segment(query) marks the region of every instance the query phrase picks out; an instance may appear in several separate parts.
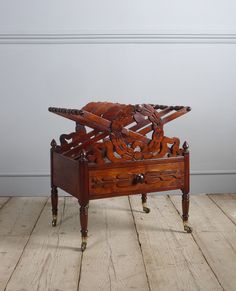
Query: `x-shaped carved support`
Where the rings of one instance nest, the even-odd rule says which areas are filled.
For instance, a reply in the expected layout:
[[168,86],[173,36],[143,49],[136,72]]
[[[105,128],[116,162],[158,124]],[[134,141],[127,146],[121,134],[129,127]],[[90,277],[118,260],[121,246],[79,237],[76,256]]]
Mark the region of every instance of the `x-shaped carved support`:
[[[128,140],[138,140],[147,144],[151,141],[145,135],[153,129],[152,119],[154,118],[160,122],[162,127],[166,123],[171,121],[186,113],[192,109],[190,107],[178,106],[152,105],[137,105],[133,106],[133,114],[122,118],[119,120],[120,126],[120,134]],[[74,141],[75,146],[71,149],[71,146],[65,147],[63,151],[65,155],[70,156],[74,154],[73,158],[79,157],[80,150],[84,149],[113,133],[113,121],[100,116],[83,109],[82,110],[50,107],[49,111],[74,121],[79,124],[93,128],[93,130]],[[130,124],[136,119],[137,124],[128,129],[124,127]],[[149,117],[147,119],[141,118],[138,114]],[[157,113],[156,109],[162,110]],[[175,111],[171,114],[168,114],[173,111]]]

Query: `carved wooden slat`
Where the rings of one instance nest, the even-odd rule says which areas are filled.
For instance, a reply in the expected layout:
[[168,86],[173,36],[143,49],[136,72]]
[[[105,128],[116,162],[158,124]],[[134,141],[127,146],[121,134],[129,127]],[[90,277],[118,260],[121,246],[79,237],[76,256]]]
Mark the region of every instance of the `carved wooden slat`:
[[[64,153],[67,156],[73,156],[74,159],[77,159],[79,156],[80,152],[82,149],[86,149],[96,142],[97,142],[102,139],[104,139],[111,133],[109,132],[105,132],[96,134],[95,135],[92,139],[91,137],[85,141],[84,141],[82,145],[76,146],[72,149]],[[123,120],[124,126],[125,126],[129,124],[129,123],[133,121],[133,119],[129,117],[129,119],[126,119],[126,124]],[[88,135],[89,137],[89,134]],[[131,139],[132,141],[132,138]]]
[[185,114],[191,110],[191,108],[189,107],[185,107],[172,114],[164,118],[163,118],[162,122],[163,120],[163,124],[164,124],[173,120]]
[[84,135],[78,135],[80,134],[75,135],[74,139],[73,141],[68,143],[61,146],[61,152],[64,152],[66,154],[68,150],[69,150],[73,147],[77,146],[80,143],[84,143],[85,141],[89,141],[91,137],[99,133],[98,132],[97,130],[92,130],[91,132],[87,133]]
[[109,133],[107,132],[103,132],[98,134],[93,138],[91,138],[85,141],[80,145],[64,153],[66,155],[64,156],[73,157],[75,159],[79,158],[81,150],[85,149],[85,150],[93,144],[99,141],[107,136],[108,136]]
[[[70,119],[83,126],[88,126],[94,129],[89,133],[82,132],[61,136],[61,146],[57,146],[58,151],[68,157],[75,159],[79,158],[81,150],[85,150],[88,160],[95,163],[102,164],[108,161],[115,163],[123,161],[161,158],[165,156],[175,156],[182,153],[182,149],[179,148],[179,142],[178,138],[169,138],[164,136],[163,125],[168,122],[190,111],[191,107],[143,104],[141,105],[126,105],[117,103],[103,102],[90,102],[80,110],[76,109],[56,108],[50,107],[49,111]],[[152,131],[152,139],[146,136]],[[67,142],[70,138],[73,142]]]
[[[111,121],[112,120],[116,119],[117,115],[121,109],[122,107],[117,104],[112,104],[114,105],[110,105],[108,109],[107,107],[107,109],[103,114],[103,118],[104,118]],[[132,116],[128,116],[131,117],[132,119]]]
[[118,106],[122,105],[118,103],[104,102],[91,102],[89,103],[82,108],[82,110],[84,110],[95,114],[97,113],[95,113],[98,108],[103,108],[102,110],[105,112],[106,111],[113,107],[118,105]]

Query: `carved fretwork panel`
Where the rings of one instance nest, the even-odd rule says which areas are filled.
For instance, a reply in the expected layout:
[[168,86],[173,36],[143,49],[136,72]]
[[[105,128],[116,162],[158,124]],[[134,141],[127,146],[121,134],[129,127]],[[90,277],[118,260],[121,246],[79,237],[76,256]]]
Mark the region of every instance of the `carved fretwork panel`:
[[[186,113],[191,108],[180,106],[172,106],[145,104],[141,105],[127,105],[115,103],[99,102],[90,102],[82,110],[58,108],[51,108],[48,110],[73,120],[76,122],[76,132],[61,135],[60,140],[60,146],[57,146],[57,151],[73,159],[78,159],[82,150],[83,150],[89,162],[96,163],[100,165],[110,162],[114,163],[132,160],[139,160],[154,159],[166,157],[174,157],[182,155],[183,151],[180,147],[180,140],[176,137],[165,137],[163,128],[164,124]],[[86,132],[85,127],[91,127],[92,131]]]

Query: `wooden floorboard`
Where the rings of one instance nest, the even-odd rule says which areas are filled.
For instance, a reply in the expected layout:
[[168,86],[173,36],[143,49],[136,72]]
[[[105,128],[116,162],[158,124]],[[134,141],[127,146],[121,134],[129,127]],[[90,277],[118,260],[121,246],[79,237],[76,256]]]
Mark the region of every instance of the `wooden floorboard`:
[[10,199],[10,197],[0,197],[0,210]]
[[193,290],[218,290],[235,291],[236,281],[236,227],[235,223],[236,203],[236,195],[227,194],[223,195],[192,195],[190,201],[190,223],[193,227],[193,234],[184,233],[181,218],[181,196],[169,196],[149,195],[148,200],[151,210],[149,214],[142,212],[140,195],[91,201],[89,211],[89,230],[88,245],[86,251],[82,254],[80,248],[81,239],[80,235],[79,206],[76,198],[68,197],[59,199],[59,214],[57,227],[51,228],[51,208],[50,201],[46,198],[0,198],[0,291],[34,291],[38,290],[49,291],[138,290],[146,291]]
[[[151,290],[223,290],[203,257],[191,234],[184,233],[182,222],[175,208],[167,196],[156,196],[148,197],[148,203],[152,211],[148,214],[141,211],[140,199],[135,196],[130,198],[141,245]],[[181,195],[177,197],[181,200]]]
[[27,243],[31,233],[37,221],[38,217],[44,206],[48,198],[11,198],[8,203],[4,205],[0,211],[0,290],[4,290],[22,254]]
[[139,244],[137,239],[137,235],[128,199],[127,197],[114,198],[92,201],[89,210],[89,230],[88,247],[83,255],[83,259],[79,289],[81,291],[99,290],[103,291],[110,290],[133,290],[148,291],[149,289],[144,265],[142,259],[142,255]]
[[[193,227],[193,236],[197,244],[201,250],[208,263],[224,290],[232,291],[236,291],[236,230],[235,225],[209,197],[205,195],[197,195],[191,197],[190,212],[190,217],[189,219],[190,223]],[[179,197],[171,196],[171,199],[177,209],[181,214],[181,205]]]
[[15,270],[9,283],[6,289],[7,291],[24,290],[40,291],[53,290],[77,290],[81,262],[80,241],[79,210],[77,199],[68,197],[59,199],[59,208],[58,225],[54,229],[51,225],[51,206],[49,201],[41,215],[22,256],[18,265]]
[[210,194],[212,195],[208,195],[208,196],[224,213],[236,226],[236,194]]

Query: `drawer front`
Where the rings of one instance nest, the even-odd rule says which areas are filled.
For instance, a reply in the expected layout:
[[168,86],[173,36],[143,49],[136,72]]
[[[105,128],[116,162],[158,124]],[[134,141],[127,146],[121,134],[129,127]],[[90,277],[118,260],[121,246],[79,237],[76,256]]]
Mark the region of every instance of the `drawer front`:
[[173,189],[178,189],[183,188],[184,182],[184,161],[179,161],[174,163],[156,164],[137,166],[122,167],[106,169],[94,169],[89,172],[89,192],[91,197],[105,196],[111,194],[127,194],[142,193],[168,190]]

